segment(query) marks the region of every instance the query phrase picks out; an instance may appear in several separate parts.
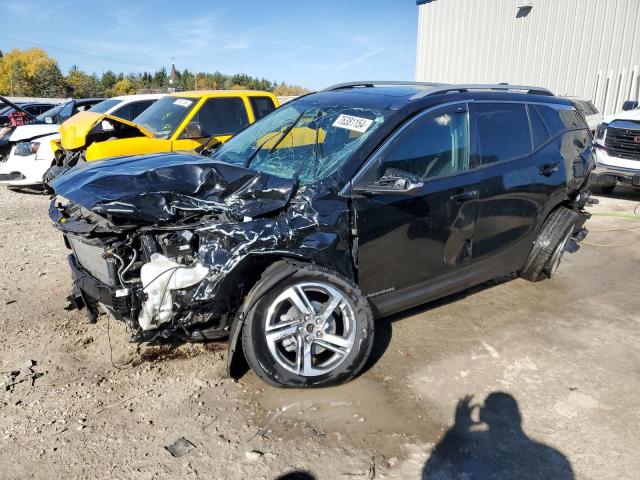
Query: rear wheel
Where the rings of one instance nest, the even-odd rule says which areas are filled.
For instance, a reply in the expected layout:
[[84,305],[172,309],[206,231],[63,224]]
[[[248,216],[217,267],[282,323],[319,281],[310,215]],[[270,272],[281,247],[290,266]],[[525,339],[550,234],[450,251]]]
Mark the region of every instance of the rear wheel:
[[316,387],[342,383],[355,377],[365,364],[372,348],[374,328],[373,317],[367,300],[363,297],[358,288],[334,272],[313,266],[302,266],[297,272],[268,291],[247,314],[243,330],[242,339],[245,356],[250,366],[260,378],[272,385],[282,387]]
[[536,282],[546,278],[551,278],[556,272],[569,241],[573,234],[577,218],[577,214],[573,211],[564,207],[560,207],[551,213],[545,222],[523,267],[520,273],[521,277],[532,282]]

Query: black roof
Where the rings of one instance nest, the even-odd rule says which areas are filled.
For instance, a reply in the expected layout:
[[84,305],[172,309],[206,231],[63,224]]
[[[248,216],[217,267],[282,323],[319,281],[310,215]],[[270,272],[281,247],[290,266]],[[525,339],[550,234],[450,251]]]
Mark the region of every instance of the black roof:
[[355,105],[367,108],[372,108],[388,110],[399,110],[413,104],[437,104],[446,101],[456,101],[464,99],[507,100],[529,102],[553,103],[571,105],[569,101],[563,98],[554,96],[552,92],[540,87],[524,86],[501,84],[492,85],[472,84],[446,84],[407,82],[352,82],[354,83],[337,85],[302,98],[323,104]]

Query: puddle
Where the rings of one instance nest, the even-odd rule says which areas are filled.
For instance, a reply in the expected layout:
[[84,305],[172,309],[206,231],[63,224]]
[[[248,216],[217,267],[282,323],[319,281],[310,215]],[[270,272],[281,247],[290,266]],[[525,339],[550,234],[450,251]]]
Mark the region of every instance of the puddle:
[[[435,442],[441,433],[442,426],[430,415],[428,409],[413,399],[403,398],[386,387],[386,382],[360,378],[345,385],[333,388],[300,390],[264,388],[252,401],[260,409],[259,419],[263,428],[260,433],[269,436],[269,429],[280,436],[291,438],[308,435],[320,435],[347,441],[357,447],[375,450],[388,458],[403,453],[405,444],[421,442]],[[253,377],[250,381],[257,386],[259,381]]]

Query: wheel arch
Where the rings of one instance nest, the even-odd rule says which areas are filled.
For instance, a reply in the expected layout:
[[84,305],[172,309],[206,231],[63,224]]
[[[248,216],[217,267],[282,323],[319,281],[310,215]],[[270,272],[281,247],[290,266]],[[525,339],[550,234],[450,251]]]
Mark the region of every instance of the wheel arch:
[[[243,362],[241,332],[247,312],[253,307],[259,298],[278,284],[293,274],[304,264],[313,264],[328,268],[332,267],[331,263],[311,260],[303,255],[292,252],[274,252],[270,252],[249,254],[225,276],[219,287],[219,292],[225,295],[235,291],[238,298],[234,299],[238,307],[233,318],[230,329],[227,362],[227,375],[232,378],[238,378],[241,374]],[[241,291],[237,288],[239,283],[243,283]],[[351,271],[349,276],[352,280],[354,275]],[[256,288],[261,279],[265,280]]]

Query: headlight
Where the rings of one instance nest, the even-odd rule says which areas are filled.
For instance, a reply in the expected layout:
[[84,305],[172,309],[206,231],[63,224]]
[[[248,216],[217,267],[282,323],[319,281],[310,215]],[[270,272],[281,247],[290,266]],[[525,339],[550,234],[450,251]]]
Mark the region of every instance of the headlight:
[[604,139],[608,125],[604,123],[597,126],[596,130],[595,139],[598,140],[604,140]]
[[36,153],[40,146],[40,142],[20,142],[15,146],[14,154],[18,156],[29,156]]

